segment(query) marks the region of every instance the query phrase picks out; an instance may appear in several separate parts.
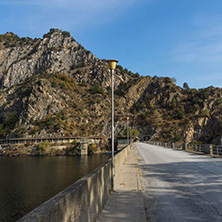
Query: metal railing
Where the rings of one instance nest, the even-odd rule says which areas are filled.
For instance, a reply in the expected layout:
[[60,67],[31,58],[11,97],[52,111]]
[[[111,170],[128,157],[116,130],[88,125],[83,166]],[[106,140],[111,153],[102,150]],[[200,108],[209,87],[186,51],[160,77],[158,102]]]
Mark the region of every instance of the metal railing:
[[69,137],[39,137],[21,138],[16,138],[4,139],[0,139],[0,144],[18,144],[25,143],[23,144],[30,143],[39,143],[47,140],[53,143],[67,143],[75,141],[73,140],[81,141],[85,139],[87,139],[91,141],[94,141],[94,143],[100,143],[103,139],[103,137],[96,136],[82,137],[75,136],[71,136]]
[[146,141],[146,143],[154,145],[161,146],[168,148],[170,148],[178,150],[184,150],[190,152],[205,154],[209,154],[212,156],[222,156],[222,145],[203,144],[185,143],[175,143],[169,142],[151,141]]
[[187,144],[187,149],[185,150],[189,151],[201,153],[204,153],[204,146],[201,144]]
[[213,146],[213,155],[217,155],[218,156],[222,155],[222,145],[215,145],[217,146]]

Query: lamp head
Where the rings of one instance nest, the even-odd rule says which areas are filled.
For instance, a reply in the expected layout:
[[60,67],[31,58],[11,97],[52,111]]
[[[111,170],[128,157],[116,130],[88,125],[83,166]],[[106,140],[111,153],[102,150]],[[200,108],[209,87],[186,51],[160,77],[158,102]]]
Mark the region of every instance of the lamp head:
[[109,67],[109,69],[114,70],[116,67],[116,63],[118,63],[118,60],[112,59],[108,60],[107,60]]

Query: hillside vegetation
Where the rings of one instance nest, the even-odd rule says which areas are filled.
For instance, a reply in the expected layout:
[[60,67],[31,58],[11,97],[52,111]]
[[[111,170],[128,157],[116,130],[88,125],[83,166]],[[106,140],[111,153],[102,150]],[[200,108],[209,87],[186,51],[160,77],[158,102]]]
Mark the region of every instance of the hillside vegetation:
[[[73,135],[77,136],[104,135],[110,138],[111,112],[110,90],[111,82],[111,77],[106,61],[99,59],[70,36],[68,32],[55,29],[51,29],[42,39],[20,38],[11,32],[0,36],[0,138],[17,137],[63,136]],[[222,89],[211,87],[203,89],[190,89],[186,82],[183,88],[176,85],[175,80],[168,77],[158,77],[142,76],[118,65],[116,69],[115,84],[115,114],[116,136],[122,136],[126,127],[126,117],[130,116],[130,126],[139,130],[141,138],[146,136],[153,140],[210,143],[219,143],[222,135]]]

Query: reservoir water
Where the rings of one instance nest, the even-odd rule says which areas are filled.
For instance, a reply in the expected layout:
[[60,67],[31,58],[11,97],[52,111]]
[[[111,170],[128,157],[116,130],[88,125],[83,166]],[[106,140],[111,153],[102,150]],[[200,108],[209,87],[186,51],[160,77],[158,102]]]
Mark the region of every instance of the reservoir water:
[[66,156],[44,157],[20,157],[12,158],[14,157],[0,158],[0,221],[2,222],[15,221],[53,196],[79,179],[89,173],[107,160],[110,156],[106,154],[96,154],[88,156]]

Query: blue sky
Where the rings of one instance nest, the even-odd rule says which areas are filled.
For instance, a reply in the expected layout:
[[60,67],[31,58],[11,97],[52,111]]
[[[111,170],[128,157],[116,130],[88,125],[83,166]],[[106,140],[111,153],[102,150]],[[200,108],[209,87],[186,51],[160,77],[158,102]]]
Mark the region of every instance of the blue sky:
[[209,86],[222,87],[222,0],[111,0],[107,1],[103,0],[0,0],[0,33],[13,32],[21,37],[41,37],[48,32],[50,28],[58,28],[70,32],[73,37],[87,49],[91,51],[98,57],[102,59],[116,58],[123,67],[142,75],[175,77],[178,85],[182,86],[184,82],[188,83],[191,88],[203,88]]

